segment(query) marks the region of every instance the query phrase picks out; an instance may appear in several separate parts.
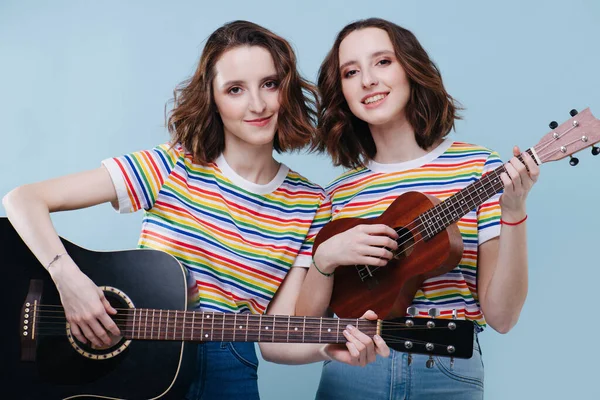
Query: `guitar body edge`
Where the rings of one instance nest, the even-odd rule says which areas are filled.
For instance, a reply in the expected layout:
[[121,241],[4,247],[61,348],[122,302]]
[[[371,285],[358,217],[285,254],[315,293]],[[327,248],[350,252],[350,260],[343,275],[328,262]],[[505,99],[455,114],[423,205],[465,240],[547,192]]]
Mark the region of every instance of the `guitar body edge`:
[[[7,218],[0,218],[0,249],[3,255],[2,267],[8,272],[5,287],[1,294],[7,315],[7,329],[3,329],[0,351],[2,362],[0,369],[0,386],[7,397],[26,400],[49,399],[121,399],[125,400],[180,399],[185,395],[196,370],[197,344],[192,342],[139,340],[133,340],[127,347],[123,346],[117,355],[104,359],[91,359],[80,354],[66,337],[66,320],[48,313],[55,310],[47,305],[60,306],[60,297],[50,277],[19,237]],[[136,308],[187,310],[189,300],[185,268],[173,257],[166,253],[154,250],[132,250],[109,252],[95,252],[84,249],[62,239],[69,254],[80,268],[96,285],[115,288],[126,294]],[[42,288],[40,312],[37,316],[38,334],[34,340],[36,361],[21,361],[22,309],[32,278],[41,282]]]

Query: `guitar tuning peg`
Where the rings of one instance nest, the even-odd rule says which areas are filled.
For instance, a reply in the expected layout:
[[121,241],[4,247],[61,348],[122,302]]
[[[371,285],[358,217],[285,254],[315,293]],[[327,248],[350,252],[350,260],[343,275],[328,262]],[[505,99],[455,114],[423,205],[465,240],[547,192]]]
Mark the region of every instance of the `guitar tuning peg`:
[[550,129],[556,129],[558,127],[558,123],[555,121],[551,121],[549,125]]
[[579,159],[575,157],[571,156],[570,155],[570,159],[569,164],[572,166],[577,166],[579,162]]
[[435,318],[440,315],[439,310],[436,308],[430,308],[428,311],[428,315],[433,318]]
[[[451,330],[455,330],[456,328],[457,327],[455,322],[452,321],[448,323],[448,328]],[[452,312],[452,318],[453,320],[457,320],[457,313],[456,309],[453,309]]]
[[435,362],[431,354],[426,362],[426,367],[429,369],[433,368],[435,364]]
[[592,146],[592,150],[591,151],[592,155],[597,156],[599,153],[600,155],[600,147],[594,146]]
[[[451,345],[447,347],[447,351],[449,354],[453,354],[456,350],[454,346]],[[452,371],[454,364],[454,358],[452,355],[450,358],[450,368]]]
[[[411,316],[412,317],[414,317],[419,314],[416,308],[417,307],[412,306],[407,308],[407,314]],[[405,325],[410,328],[414,326],[414,321],[410,319],[408,319],[405,321]]]
[[578,113],[579,112],[575,109],[573,109],[569,112],[571,116],[572,117],[573,117],[577,115]]

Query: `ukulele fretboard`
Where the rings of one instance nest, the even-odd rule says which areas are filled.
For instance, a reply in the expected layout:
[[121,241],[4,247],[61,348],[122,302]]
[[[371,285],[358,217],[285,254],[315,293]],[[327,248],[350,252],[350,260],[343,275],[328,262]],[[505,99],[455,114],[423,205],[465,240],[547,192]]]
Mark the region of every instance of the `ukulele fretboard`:
[[[503,183],[500,177],[501,173],[506,172],[506,167],[502,165],[456,193],[437,205],[420,215],[416,220],[416,224],[422,236],[426,241],[452,224],[456,222],[470,211],[477,208],[493,196],[503,189]],[[526,151],[535,160],[531,148]],[[518,156],[519,160],[523,162],[522,156]]]

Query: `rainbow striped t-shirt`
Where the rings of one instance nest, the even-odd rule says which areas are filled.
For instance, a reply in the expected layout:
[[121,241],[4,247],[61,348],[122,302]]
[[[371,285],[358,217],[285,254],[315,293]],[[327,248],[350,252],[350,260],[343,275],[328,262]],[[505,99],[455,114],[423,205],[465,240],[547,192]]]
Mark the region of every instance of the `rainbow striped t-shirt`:
[[199,298],[197,302],[199,309],[206,311],[263,313],[291,266],[310,267],[313,240],[318,231],[330,218],[330,203],[323,189],[282,164],[275,178],[269,184],[261,185],[247,181],[232,170],[222,155],[207,166],[195,164],[190,154],[179,145],[164,144],[147,151],[142,151],[102,161],[112,177],[119,203],[114,205],[120,213],[145,209],[139,247],[165,251],[176,257],[190,272],[198,287]]
[[[373,218],[381,215],[398,196],[409,191],[417,191],[431,195],[443,200],[475,181],[488,172],[503,164],[497,153],[482,147],[446,139],[431,152],[420,158],[406,162],[393,164],[382,164],[371,161],[367,166],[348,171],[332,182],[326,189],[332,201],[332,220],[347,217]],[[428,316],[428,308],[437,308],[440,312],[440,317],[450,317],[455,309],[459,318],[464,318],[475,321],[482,329],[485,325],[485,320],[480,308],[477,295],[477,268],[478,246],[486,241],[498,236],[500,232],[500,218],[499,193],[481,205],[478,209],[470,211],[457,223],[464,242],[464,252],[458,266],[448,273],[426,280],[420,290],[416,293],[413,303],[421,316]]]

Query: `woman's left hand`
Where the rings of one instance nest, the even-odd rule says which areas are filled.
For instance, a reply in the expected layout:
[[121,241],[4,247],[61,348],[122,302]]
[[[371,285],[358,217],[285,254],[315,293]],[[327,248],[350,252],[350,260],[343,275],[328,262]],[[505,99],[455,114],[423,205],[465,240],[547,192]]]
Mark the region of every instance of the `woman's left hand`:
[[[324,346],[323,350],[325,354],[329,359],[355,366],[359,366],[363,367],[375,361],[378,354],[383,357],[389,357],[390,353],[390,349],[382,338],[378,334],[372,338],[363,333],[354,326],[349,326],[342,332],[348,341],[345,345],[337,344],[329,344]],[[377,320],[377,316],[373,311],[369,310],[360,318],[371,320]]]
[[521,154],[519,147],[515,146],[513,150],[514,157],[504,166],[507,172],[500,175],[504,185],[504,192],[500,199],[500,203],[502,210],[503,218],[506,216],[518,218],[522,218],[526,215],[525,204],[526,198],[532,187],[538,179],[539,175],[539,167],[528,153],[523,153],[522,157],[525,163],[521,162],[517,157]]

